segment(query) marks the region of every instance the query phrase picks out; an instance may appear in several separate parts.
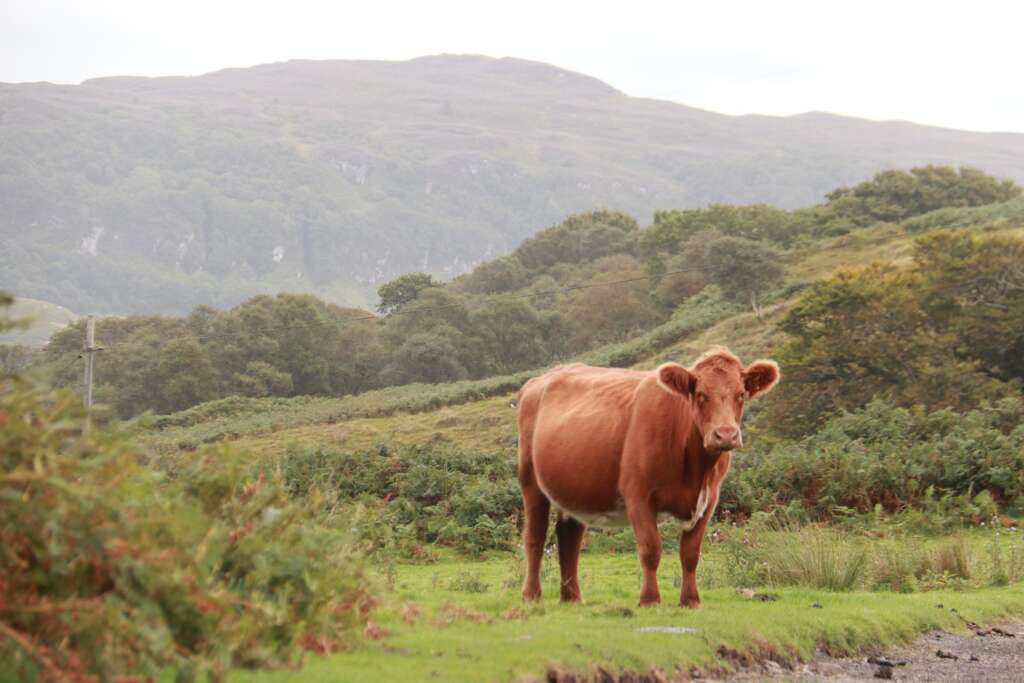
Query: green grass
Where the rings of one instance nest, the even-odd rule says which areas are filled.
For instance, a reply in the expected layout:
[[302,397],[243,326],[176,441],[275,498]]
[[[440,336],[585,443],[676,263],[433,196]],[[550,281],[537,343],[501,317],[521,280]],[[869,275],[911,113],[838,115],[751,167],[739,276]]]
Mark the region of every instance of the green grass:
[[[717,653],[721,645],[743,653],[770,653],[785,660],[808,659],[820,645],[837,654],[851,654],[910,639],[931,628],[962,629],[963,623],[947,608],[954,607],[965,617],[982,624],[1012,613],[1024,613],[1024,592],[1018,587],[984,588],[963,592],[944,590],[907,594],[884,592],[833,592],[803,588],[772,588],[777,600],[768,603],[745,598],[730,586],[703,589],[703,608],[693,611],[675,607],[678,588],[672,586],[679,567],[673,554],[667,552],[659,572],[664,605],[651,609],[637,608],[638,564],[634,554],[585,553],[581,562],[582,605],[559,604],[556,559],[545,559],[544,599],[539,605],[521,606],[518,564],[510,554],[472,563],[452,558],[430,565],[399,565],[381,573],[381,583],[392,585],[388,598],[372,619],[390,634],[379,640],[369,640],[359,649],[326,657],[311,656],[302,672],[234,673],[232,681],[374,681],[385,680],[508,681],[541,677],[549,665],[587,672],[599,665],[614,670],[646,670],[653,666],[665,671],[694,666],[713,670],[729,666]],[[701,568],[702,586],[716,585],[714,560]],[[682,633],[645,632],[640,629],[665,626],[696,630]]]

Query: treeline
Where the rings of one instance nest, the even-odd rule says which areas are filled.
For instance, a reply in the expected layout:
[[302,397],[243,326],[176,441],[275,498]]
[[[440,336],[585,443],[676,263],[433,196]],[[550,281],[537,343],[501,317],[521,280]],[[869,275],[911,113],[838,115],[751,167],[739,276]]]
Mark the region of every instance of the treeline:
[[[657,212],[653,225],[644,228],[622,212],[602,210],[574,215],[528,239],[510,255],[483,264],[469,274],[444,284],[421,272],[405,275],[380,287],[379,317],[329,304],[307,295],[258,296],[224,312],[202,305],[185,317],[145,316],[101,319],[97,339],[106,349],[97,364],[96,400],[111,406],[117,415],[125,418],[149,410],[165,414],[223,396],[347,395],[382,387],[418,382],[439,383],[511,373],[555,362],[603,344],[622,342],[667,320],[678,306],[712,283],[728,298],[761,313],[762,305],[785,284],[785,252],[796,246],[885,220],[899,220],[940,207],[974,206],[1004,201],[1022,193],[1019,187],[974,170],[929,166],[908,171],[886,171],[857,186],[835,190],[821,206],[789,211],[762,205],[744,206],[714,205],[701,209]],[[55,335],[42,357],[60,385],[73,386],[79,382],[78,355],[82,337],[81,323]]]

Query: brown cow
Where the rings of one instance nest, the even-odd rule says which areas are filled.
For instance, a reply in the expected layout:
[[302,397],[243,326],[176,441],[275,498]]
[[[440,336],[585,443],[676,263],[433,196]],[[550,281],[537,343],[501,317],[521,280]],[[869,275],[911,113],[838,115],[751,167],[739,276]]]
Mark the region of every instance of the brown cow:
[[557,509],[556,533],[561,573],[561,601],[580,601],[577,567],[585,526],[633,526],[643,573],[640,606],[660,603],[656,575],[661,553],[661,540],[657,527],[658,515],[667,512],[683,522],[680,549],[683,576],[680,605],[694,608],[700,604],[695,575],[704,530],[717,505],[720,485],[730,465],[731,451],[743,446],[739,427],[745,399],[769,391],[780,378],[777,363],[760,359],[744,369],[739,359],[726,349],[714,349],[701,356],[691,368],[668,362],[651,371],[599,368],[578,364],[561,366],[527,382],[519,394],[519,453],[518,474],[524,500],[524,542],[528,567],[523,589],[524,601],[541,598],[539,573],[551,505]]

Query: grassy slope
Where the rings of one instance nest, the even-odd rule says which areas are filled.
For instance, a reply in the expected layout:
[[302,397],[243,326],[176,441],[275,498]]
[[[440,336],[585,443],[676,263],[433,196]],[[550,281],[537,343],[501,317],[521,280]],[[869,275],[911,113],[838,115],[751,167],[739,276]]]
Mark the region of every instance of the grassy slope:
[[0,343],[19,344],[34,346],[44,346],[54,333],[62,329],[69,323],[79,317],[73,312],[62,306],[45,301],[18,297],[6,315],[13,319],[31,319],[31,324],[27,329],[17,330],[0,335]]
[[[843,593],[791,588],[773,590],[779,600],[766,603],[747,599],[715,578],[724,574],[720,563],[727,560],[711,549],[701,568],[700,580],[704,586],[702,610],[684,611],[675,606],[677,562],[668,552],[659,570],[664,605],[653,609],[637,609],[638,571],[634,554],[584,554],[580,570],[585,604],[565,606],[557,602],[558,584],[554,557],[547,557],[543,603],[522,608],[516,561],[507,556],[477,562],[448,559],[432,565],[398,565],[388,581],[393,585],[383,606],[371,617],[391,634],[379,641],[369,641],[354,651],[323,658],[313,656],[301,672],[235,673],[231,681],[297,681],[301,680],[372,681],[386,680],[507,681],[540,677],[551,664],[582,672],[600,664],[612,670],[687,669],[693,665],[709,670],[727,666],[717,652],[722,645],[744,653],[774,654],[787,661],[810,658],[818,646],[835,653],[855,653],[910,639],[931,628],[963,629],[962,622],[946,608],[952,607],[982,625],[1004,615],[1024,612],[1024,592],[1017,586],[960,592],[945,590],[924,593],[856,592]],[[639,629],[657,626],[696,628],[696,633],[645,633]],[[467,579],[478,583],[477,592],[466,592]]]

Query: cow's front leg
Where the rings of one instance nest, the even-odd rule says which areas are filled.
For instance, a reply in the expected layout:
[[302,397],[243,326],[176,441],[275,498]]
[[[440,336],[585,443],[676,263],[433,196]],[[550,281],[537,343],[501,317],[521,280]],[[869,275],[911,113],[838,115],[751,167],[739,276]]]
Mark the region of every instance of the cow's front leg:
[[634,504],[627,503],[627,510],[635,535],[643,576],[640,597],[640,606],[652,606],[660,603],[660,595],[657,583],[657,569],[660,561],[661,551],[661,541],[657,526],[657,517],[647,500]]
[[713,513],[717,503],[717,495],[709,503],[702,517],[691,530],[682,532],[680,543],[680,557],[682,569],[682,582],[680,602],[681,607],[688,608],[698,608],[700,604],[696,578],[696,572],[700,556],[701,545],[708,522]]

